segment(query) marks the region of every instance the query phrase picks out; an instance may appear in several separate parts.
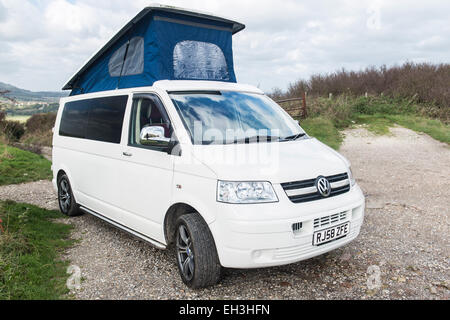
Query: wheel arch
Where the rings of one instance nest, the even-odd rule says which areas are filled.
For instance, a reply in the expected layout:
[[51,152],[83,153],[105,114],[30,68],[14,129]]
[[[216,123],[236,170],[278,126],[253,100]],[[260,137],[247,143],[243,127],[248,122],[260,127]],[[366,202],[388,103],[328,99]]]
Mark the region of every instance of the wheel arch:
[[61,175],[64,174],[68,177],[69,182],[74,196],[76,199],[76,186],[74,186],[74,181],[70,172],[67,167],[63,166],[59,166],[54,172],[56,172],[55,181],[55,186],[57,191],[58,186],[57,188],[58,181]]
[[172,204],[165,214],[164,223],[164,235],[166,243],[169,247],[173,242],[175,237],[175,233],[176,221],[181,215],[193,213],[197,213],[201,216],[207,226],[208,224],[208,218],[203,215],[201,211],[200,211],[195,207],[185,202],[179,202]]

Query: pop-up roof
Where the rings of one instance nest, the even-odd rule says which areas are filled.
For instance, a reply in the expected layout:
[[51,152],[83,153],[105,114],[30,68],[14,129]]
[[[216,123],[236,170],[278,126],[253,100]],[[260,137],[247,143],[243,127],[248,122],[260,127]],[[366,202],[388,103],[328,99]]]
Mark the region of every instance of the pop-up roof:
[[157,80],[209,80],[231,82],[236,82],[233,63],[232,46],[232,35],[244,29],[244,25],[224,18],[177,8],[158,5],[153,5],[144,9],[123,28],[70,79],[62,90],[72,90],[71,95],[124,88],[150,86]]

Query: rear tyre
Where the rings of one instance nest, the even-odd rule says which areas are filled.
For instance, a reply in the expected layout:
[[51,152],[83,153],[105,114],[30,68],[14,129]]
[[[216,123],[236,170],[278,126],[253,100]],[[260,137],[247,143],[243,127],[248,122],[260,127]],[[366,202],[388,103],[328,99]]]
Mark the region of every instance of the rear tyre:
[[178,268],[183,282],[189,287],[195,289],[214,285],[220,280],[221,268],[214,240],[208,226],[197,212],[180,216],[177,221],[176,228],[175,248]]
[[61,212],[66,215],[71,217],[76,216],[83,214],[79,208],[79,206],[76,202],[73,194],[69,180],[66,174],[62,174],[58,179],[57,183],[58,189],[58,201],[59,207]]

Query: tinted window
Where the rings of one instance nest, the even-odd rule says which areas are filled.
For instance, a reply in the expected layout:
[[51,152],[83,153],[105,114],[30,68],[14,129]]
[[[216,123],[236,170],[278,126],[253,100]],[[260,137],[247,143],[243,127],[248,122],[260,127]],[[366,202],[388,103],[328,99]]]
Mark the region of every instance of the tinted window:
[[62,116],[60,128],[60,135],[114,143],[120,143],[124,114],[128,97],[126,96],[117,96],[111,97],[84,100],[67,103]]
[[124,114],[128,96],[120,96],[118,97],[112,97],[90,100],[91,107],[90,109],[88,122],[86,132],[86,138],[88,139],[106,142],[116,143],[120,143]]
[[80,138],[85,138],[85,130],[88,118],[89,110],[89,105],[85,99],[84,101],[80,101],[70,102],[65,104],[64,109],[61,120],[60,126],[60,130],[59,135]]

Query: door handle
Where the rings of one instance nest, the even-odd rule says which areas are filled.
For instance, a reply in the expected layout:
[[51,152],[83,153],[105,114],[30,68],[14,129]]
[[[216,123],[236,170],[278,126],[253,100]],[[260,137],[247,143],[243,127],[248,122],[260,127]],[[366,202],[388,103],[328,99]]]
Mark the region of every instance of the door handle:
[[133,155],[131,153],[127,152],[123,152],[123,156],[131,157]]

